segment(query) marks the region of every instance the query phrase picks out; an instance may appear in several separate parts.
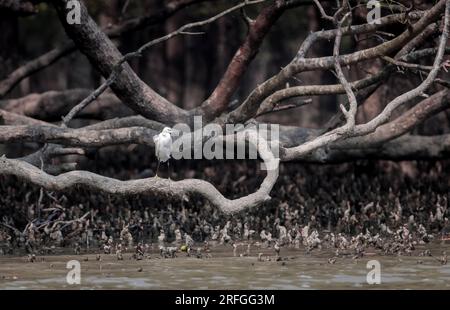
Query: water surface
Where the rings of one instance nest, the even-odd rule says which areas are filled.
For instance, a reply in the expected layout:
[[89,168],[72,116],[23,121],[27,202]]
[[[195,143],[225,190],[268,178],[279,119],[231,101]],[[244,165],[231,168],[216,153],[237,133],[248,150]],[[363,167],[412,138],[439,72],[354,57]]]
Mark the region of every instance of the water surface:
[[[215,253],[213,258],[207,259],[189,258],[182,254],[176,259],[160,259],[156,253],[151,254],[151,258],[138,261],[131,259],[131,254],[124,254],[124,261],[118,261],[115,255],[102,255],[102,260],[97,262],[95,254],[81,255],[59,255],[38,257],[36,262],[30,264],[25,257],[0,257],[0,289],[366,289],[450,289],[450,264],[442,265],[435,257],[420,257],[417,253],[426,248],[420,249],[411,256],[395,256],[371,255],[355,260],[350,257],[338,258],[334,264],[328,263],[328,259],[333,256],[331,251],[325,250],[306,254],[304,250],[282,250],[282,255],[287,260],[281,261],[258,261],[256,251],[249,257],[231,257],[231,246]],[[79,260],[81,265],[81,285],[69,285],[66,281],[67,271],[66,266],[67,262],[74,259]],[[381,265],[381,285],[369,285],[365,279],[369,270],[365,266],[369,260],[378,260]],[[437,257],[444,251],[450,252],[450,245],[434,245],[426,247]],[[265,250],[271,256],[270,250]]]

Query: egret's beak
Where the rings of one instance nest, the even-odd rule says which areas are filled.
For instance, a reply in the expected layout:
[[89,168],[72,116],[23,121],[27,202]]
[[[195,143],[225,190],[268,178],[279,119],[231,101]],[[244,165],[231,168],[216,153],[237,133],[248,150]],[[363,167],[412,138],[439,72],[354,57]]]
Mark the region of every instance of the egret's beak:
[[179,136],[180,135],[180,131],[175,129],[170,128],[172,129],[170,129],[170,134],[175,136]]

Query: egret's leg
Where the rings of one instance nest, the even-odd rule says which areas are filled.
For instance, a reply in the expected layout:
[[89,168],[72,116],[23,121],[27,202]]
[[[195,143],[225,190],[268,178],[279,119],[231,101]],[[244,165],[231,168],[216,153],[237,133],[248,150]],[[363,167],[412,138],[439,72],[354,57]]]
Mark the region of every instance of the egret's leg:
[[171,180],[170,174],[171,176],[170,171],[170,157],[167,162],[168,164],[168,179]]
[[158,161],[156,173],[156,176],[154,177],[158,178],[159,177],[158,174],[160,163],[159,159]]

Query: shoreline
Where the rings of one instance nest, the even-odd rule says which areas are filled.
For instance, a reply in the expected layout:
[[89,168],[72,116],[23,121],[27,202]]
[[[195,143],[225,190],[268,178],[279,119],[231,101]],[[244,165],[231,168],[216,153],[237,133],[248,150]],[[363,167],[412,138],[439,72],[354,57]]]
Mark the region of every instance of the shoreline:
[[[419,288],[450,289],[450,265],[443,265],[433,256],[418,256],[427,250],[436,255],[443,250],[450,251],[450,245],[430,244],[426,246],[419,246],[417,250],[406,256],[384,255],[373,253],[357,258],[347,255],[335,258],[334,252],[327,249],[317,250],[307,254],[305,250],[281,249],[281,260],[276,260],[272,249],[265,249],[264,253],[272,256],[271,260],[258,260],[257,251],[252,251],[249,257],[234,257],[230,247],[219,246],[212,250],[212,258],[199,259],[193,256],[187,258],[184,253],[173,259],[159,257],[159,253],[153,250],[149,257],[138,260],[132,258],[133,253],[124,253],[124,260],[118,261],[114,254],[103,255],[99,261],[96,254],[38,256],[35,262],[29,262],[26,257],[0,256],[0,288],[5,289],[158,289],[327,289],[412,289]],[[380,285],[369,285],[366,280],[368,261],[379,260],[382,270],[382,281]],[[79,261],[81,270],[81,284],[72,286],[66,282],[66,276],[71,269],[67,269],[67,262]]]

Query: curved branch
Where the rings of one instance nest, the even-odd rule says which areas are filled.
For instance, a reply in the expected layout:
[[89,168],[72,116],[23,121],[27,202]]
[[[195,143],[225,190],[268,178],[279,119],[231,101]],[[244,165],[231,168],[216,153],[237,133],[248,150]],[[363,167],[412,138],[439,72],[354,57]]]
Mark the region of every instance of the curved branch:
[[[231,200],[226,198],[211,184],[202,180],[193,179],[178,181],[175,182],[167,179],[155,178],[151,178],[136,180],[122,181],[98,175],[90,172],[82,171],[73,171],[56,176],[52,176],[33,166],[20,160],[8,159],[4,157],[0,157],[0,175],[14,175],[20,178],[49,190],[61,191],[79,185],[86,186],[93,189],[113,194],[123,194],[132,195],[152,192],[158,195],[166,195],[182,197],[188,194],[196,194],[200,195],[206,199],[213,205],[217,207],[224,213],[231,214],[241,211],[245,209],[258,206],[270,199],[269,195],[278,177],[278,168],[279,160],[274,157],[269,148],[266,141],[257,135],[256,131],[248,129],[247,134],[250,143],[256,142],[257,149],[260,156],[263,160],[266,167],[270,167],[265,178],[257,191],[247,196],[240,198]],[[234,143],[234,135],[222,137],[225,142],[230,138]],[[246,140],[237,142],[244,144]]]
[[[285,152],[287,148],[281,148],[281,160],[286,161],[297,160],[327,163],[349,161],[357,159],[390,159],[394,160],[407,159],[414,159],[415,154],[421,154],[415,159],[438,159],[443,158],[450,148],[450,140],[447,135],[430,137],[412,136],[402,136],[424,121],[444,110],[450,108],[450,91],[446,89],[435,94],[421,101],[411,109],[394,120],[377,128],[374,133],[364,136],[351,138],[337,142],[331,143],[319,152],[311,153],[305,153],[293,158],[286,156]],[[300,145],[310,140],[314,140],[320,133],[310,130],[302,128],[289,128],[281,127],[280,132],[283,144],[288,145]],[[439,146],[439,141],[444,143]],[[431,144],[433,147],[428,149]],[[425,142],[421,145],[421,141]]]

